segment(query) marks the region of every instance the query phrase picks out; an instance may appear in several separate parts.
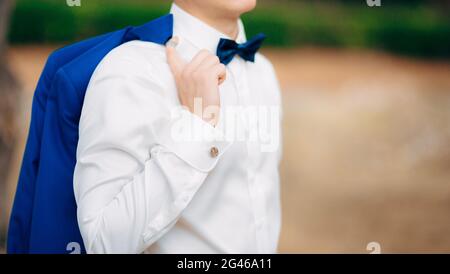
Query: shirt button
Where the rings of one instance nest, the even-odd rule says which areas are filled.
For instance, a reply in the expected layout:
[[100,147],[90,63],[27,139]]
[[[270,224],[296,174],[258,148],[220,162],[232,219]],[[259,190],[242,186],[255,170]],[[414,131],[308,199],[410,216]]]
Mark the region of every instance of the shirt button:
[[216,147],[212,147],[210,151],[210,155],[212,158],[216,158],[218,156],[219,152],[218,148]]

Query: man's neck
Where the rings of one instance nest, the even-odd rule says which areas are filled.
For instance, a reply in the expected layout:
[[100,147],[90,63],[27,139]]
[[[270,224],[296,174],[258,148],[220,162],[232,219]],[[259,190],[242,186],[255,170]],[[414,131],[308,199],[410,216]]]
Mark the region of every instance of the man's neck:
[[196,6],[187,4],[185,1],[174,1],[176,5],[177,5],[182,9],[210,26],[214,28],[233,39],[236,39],[239,33],[238,18],[228,17],[224,17],[220,15],[213,12],[200,9]]

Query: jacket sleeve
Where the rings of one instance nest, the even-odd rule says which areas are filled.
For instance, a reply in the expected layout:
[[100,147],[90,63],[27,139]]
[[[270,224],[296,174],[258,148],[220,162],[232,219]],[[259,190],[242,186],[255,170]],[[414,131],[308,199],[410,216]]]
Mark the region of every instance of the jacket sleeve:
[[46,105],[49,90],[54,76],[57,69],[56,57],[53,53],[48,59],[41,75],[34,93],[32,103],[31,118],[27,140],[16,191],[8,229],[7,248],[7,253],[28,253],[29,249],[31,230],[31,223],[33,212],[36,180],[38,172],[42,138],[43,127],[45,119]]
[[[172,227],[229,145],[224,139],[220,130],[211,126],[196,116],[185,110],[176,108],[177,102],[173,102],[163,95],[168,92],[156,81],[152,79],[152,72],[148,71],[143,64],[133,60],[107,57],[93,75],[86,94],[79,127],[79,141],[77,151],[77,160],[74,176],[74,191],[78,208],[78,222],[85,246],[88,253],[141,253]],[[196,131],[200,131],[209,138],[191,138]],[[213,147],[218,148],[219,156],[215,157],[209,153]]]

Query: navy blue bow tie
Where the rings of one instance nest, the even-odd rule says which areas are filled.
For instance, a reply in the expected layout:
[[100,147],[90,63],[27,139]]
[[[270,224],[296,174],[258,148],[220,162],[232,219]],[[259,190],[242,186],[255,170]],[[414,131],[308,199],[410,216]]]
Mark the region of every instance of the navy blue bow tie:
[[236,54],[243,58],[244,60],[254,62],[256,51],[261,47],[262,43],[266,37],[264,34],[260,33],[245,43],[239,44],[232,40],[221,38],[219,42],[216,55],[219,57],[221,63],[225,65],[231,62],[233,58]]

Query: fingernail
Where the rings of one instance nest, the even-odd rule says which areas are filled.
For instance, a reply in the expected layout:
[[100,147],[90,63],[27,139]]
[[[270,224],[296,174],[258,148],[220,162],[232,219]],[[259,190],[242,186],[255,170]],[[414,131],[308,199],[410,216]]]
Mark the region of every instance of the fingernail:
[[178,37],[172,37],[166,44],[166,46],[175,48],[178,44],[179,42]]

